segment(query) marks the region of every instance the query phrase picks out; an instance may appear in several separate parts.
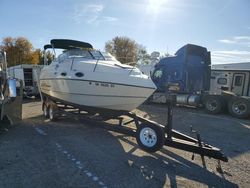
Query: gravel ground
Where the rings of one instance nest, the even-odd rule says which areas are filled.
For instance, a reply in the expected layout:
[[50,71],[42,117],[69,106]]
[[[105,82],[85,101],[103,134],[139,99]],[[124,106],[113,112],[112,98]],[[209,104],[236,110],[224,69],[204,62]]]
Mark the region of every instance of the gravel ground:
[[[73,116],[68,116],[61,118],[56,122],[51,122],[42,117],[41,103],[37,101],[26,101],[23,107],[23,122],[5,132],[0,134],[0,187],[122,187],[242,187],[249,187],[250,179],[250,136],[250,120],[239,120],[226,115],[213,116],[204,113],[200,110],[180,107],[174,109],[174,128],[184,133],[194,136],[190,131],[190,125],[200,133],[204,141],[222,149],[229,158],[229,163],[222,162],[223,175],[216,171],[217,160],[206,158],[207,168],[203,167],[199,156],[195,155],[195,159],[191,161],[192,153],[166,147],[155,153],[151,154],[144,152],[137,146],[135,138],[113,131],[116,127],[112,125],[118,121],[96,122]],[[162,124],[166,122],[167,106],[159,105],[143,105],[134,112]]]

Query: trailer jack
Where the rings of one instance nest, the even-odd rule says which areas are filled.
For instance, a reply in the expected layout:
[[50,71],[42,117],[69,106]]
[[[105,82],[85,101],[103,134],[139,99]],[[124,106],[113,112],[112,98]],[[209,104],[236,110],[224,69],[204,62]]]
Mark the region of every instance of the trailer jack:
[[[202,142],[201,137],[198,131],[192,129],[194,128],[191,126],[190,125],[191,133],[195,133],[196,135],[199,147],[202,147],[203,146]],[[203,154],[200,154],[203,166],[204,166],[205,169],[206,167],[205,159]],[[193,161],[194,159],[194,154],[193,152],[192,159]]]

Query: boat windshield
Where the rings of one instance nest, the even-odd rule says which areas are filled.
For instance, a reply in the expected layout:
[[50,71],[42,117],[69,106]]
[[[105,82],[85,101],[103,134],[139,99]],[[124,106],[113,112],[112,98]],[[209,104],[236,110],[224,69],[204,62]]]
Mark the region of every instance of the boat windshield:
[[104,60],[104,57],[100,51],[92,50],[90,51],[89,51],[93,57],[94,59],[103,60]]
[[82,58],[93,59],[104,60],[104,56],[102,55],[100,51],[94,50],[89,50],[91,51],[79,49],[71,49],[64,52],[64,53],[59,56],[59,60],[60,59],[64,57],[65,58],[69,57],[67,58],[73,58],[78,57]]
[[80,57],[84,58],[93,59],[93,58],[89,52],[90,51],[78,49],[72,49],[70,50],[66,50],[68,51],[64,52],[65,55],[70,58],[75,57]]
[[117,61],[116,58],[109,53],[107,52],[101,52],[105,59],[105,60],[112,61]]

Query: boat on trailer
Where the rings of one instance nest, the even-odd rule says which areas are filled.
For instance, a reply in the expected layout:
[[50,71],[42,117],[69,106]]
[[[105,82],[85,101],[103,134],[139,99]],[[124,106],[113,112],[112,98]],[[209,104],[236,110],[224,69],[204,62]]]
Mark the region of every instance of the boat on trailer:
[[[220,165],[220,161],[228,162],[228,158],[222,153],[220,149],[211,145],[204,143],[201,138],[200,134],[196,132],[196,139],[173,129],[172,121],[173,113],[173,107],[176,103],[176,95],[168,95],[167,102],[168,113],[166,126],[139,116],[129,111],[137,107],[147,99],[154,91],[155,87],[150,78],[142,74],[137,68],[121,64],[116,60],[108,55],[95,50],[89,43],[63,39],[53,39],[49,45],[45,45],[44,49],[53,48],[58,48],[66,50],[59,57],[41,71],[39,87],[42,101],[42,107],[45,117],[53,121],[63,114],[78,115],[96,121],[94,117],[100,117],[101,120],[112,119],[118,119],[119,123],[116,130],[112,129],[114,131],[129,135],[135,137],[139,146],[145,151],[150,152],[156,152],[164,146],[171,147],[198,154],[200,155],[204,166],[206,166],[204,156],[218,160],[217,170],[223,172]],[[166,86],[171,88],[171,85]]]
[[152,81],[151,78],[143,74],[138,68],[123,64],[98,50],[94,50],[92,45],[88,43],[78,41],[61,39],[52,39],[50,45],[44,45],[45,50],[49,48],[58,49],[64,49],[63,53],[53,60],[51,64],[42,69],[40,76],[40,87],[43,95],[66,104],[79,107],[88,111],[93,111],[101,113],[121,113],[125,111],[130,111],[136,108],[141,104],[155,91],[156,87]]

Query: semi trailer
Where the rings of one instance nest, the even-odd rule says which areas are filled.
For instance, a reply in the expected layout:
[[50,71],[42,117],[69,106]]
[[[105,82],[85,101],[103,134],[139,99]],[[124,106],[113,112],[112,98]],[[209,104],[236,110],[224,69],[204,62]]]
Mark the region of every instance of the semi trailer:
[[156,64],[151,77],[157,87],[157,91],[151,96],[151,101],[160,103],[164,103],[169,93],[174,91],[176,95],[177,104],[181,105],[198,106],[205,107],[206,111],[213,114],[217,114],[227,110],[232,115],[239,118],[246,118],[250,116],[250,62],[243,63],[227,64],[211,65],[210,52],[205,48],[197,45],[187,44],[178,50],[175,54],[175,56],[163,58]]

